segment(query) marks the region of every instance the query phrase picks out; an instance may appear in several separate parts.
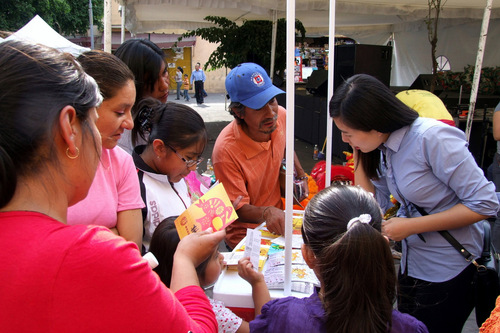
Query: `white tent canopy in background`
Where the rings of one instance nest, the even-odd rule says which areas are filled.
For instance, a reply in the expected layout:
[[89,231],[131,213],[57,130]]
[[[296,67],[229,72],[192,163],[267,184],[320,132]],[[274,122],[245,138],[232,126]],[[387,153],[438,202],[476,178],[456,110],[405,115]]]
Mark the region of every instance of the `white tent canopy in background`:
[[22,40],[41,44],[52,47],[61,51],[73,54],[75,57],[82,53],[90,50],[90,49],[78,45],[71,42],[62,36],[49,26],[40,16],[37,15],[22,28],[8,37],[4,39],[4,41],[13,40]]
[[[419,74],[431,73],[431,59],[430,44],[427,38],[427,28],[424,21],[428,11],[428,0],[336,0],[336,33],[348,36],[363,44],[384,45],[393,35],[394,43],[394,54],[393,69],[391,73],[391,86],[409,86]],[[133,33],[180,33],[198,28],[212,26],[202,19],[207,16],[223,16],[240,24],[245,20],[263,19],[272,20],[272,11],[276,10],[279,18],[285,17],[286,1],[266,0],[119,0],[125,9],[125,27]],[[474,65],[485,2],[481,0],[447,0],[442,11],[438,36],[437,54],[446,56],[450,61],[453,71],[462,71],[465,65]],[[296,17],[304,24],[308,36],[317,36],[328,35],[328,14],[330,1],[326,0],[296,0]],[[486,46],[483,63],[484,67],[500,65],[500,38],[489,38]],[[495,0],[490,19],[489,36],[500,36],[500,0]]]

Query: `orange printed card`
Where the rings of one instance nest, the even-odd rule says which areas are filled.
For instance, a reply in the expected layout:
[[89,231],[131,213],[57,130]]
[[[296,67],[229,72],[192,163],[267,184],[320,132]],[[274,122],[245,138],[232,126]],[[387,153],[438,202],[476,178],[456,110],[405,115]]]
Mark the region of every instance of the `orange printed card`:
[[210,226],[215,231],[223,229],[237,219],[238,217],[234,208],[221,182],[213,187],[199,199],[196,201],[175,220],[176,229],[179,235],[180,239],[191,233],[202,231],[208,229]]

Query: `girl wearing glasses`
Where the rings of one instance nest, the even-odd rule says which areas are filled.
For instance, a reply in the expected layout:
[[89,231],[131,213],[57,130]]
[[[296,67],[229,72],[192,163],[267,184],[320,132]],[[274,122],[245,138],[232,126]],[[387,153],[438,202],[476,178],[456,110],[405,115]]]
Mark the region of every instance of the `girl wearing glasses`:
[[191,108],[183,104],[169,103],[164,104],[157,100],[151,98],[147,98],[139,102],[137,115],[132,135],[138,135],[148,143],[144,145],[140,145],[135,148],[132,154],[138,173],[142,196],[146,206],[142,212],[144,224],[143,246],[146,251],[148,250],[152,234],[160,222],[170,216],[179,215],[192,204],[188,187],[184,179],[190,172],[196,170],[197,166],[202,160],[201,156],[207,143],[207,133],[204,122],[200,115]]

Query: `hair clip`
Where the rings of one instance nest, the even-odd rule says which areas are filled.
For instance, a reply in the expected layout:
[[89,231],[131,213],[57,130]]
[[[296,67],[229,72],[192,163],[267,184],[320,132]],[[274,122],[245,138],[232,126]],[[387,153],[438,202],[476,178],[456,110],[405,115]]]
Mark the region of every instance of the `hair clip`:
[[138,115],[138,119],[140,128],[141,128],[142,132],[150,133],[152,128],[151,120],[153,113],[153,109],[150,107],[144,106],[140,111]]
[[348,222],[347,227],[347,231],[351,229],[356,223],[360,223],[367,224],[371,222],[371,218],[372,219],[370,214],[361,214],[360,216],[353,218]]

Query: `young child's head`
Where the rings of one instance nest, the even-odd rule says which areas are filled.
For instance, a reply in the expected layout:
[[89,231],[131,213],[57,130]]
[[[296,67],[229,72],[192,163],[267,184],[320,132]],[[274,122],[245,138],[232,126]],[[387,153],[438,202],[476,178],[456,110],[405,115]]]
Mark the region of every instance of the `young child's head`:
[[372,195],[359,187],[338,185],[329,187],[321,191],[311,200],[306,208],[302,228],[302,236],[304,241],[303,252],[307,262],[315,271],[322,283],[321,294],[326,314],[326,326],[342,332],[387,332],[387,323],[391,323],[393,303],[395,299],[396,285],[396,278],[393,259],[387,239],[380,233],[382,218],[381,209]]
[[188,74],[184,74],[184,78],[188,78]]
[[[179,216],[173,216],[165,219],[160,223],[153,233],[150,245],[149,251],[154,254],[160,264],[154,270],[159,276],[162,282],[168,287],[170,287],[174,255],[180,240],[174,221]],[[196,269],[201,287],[208,287],[217,281],[223,267],[223,257],[216,248],[212,255],[199,265]]]

